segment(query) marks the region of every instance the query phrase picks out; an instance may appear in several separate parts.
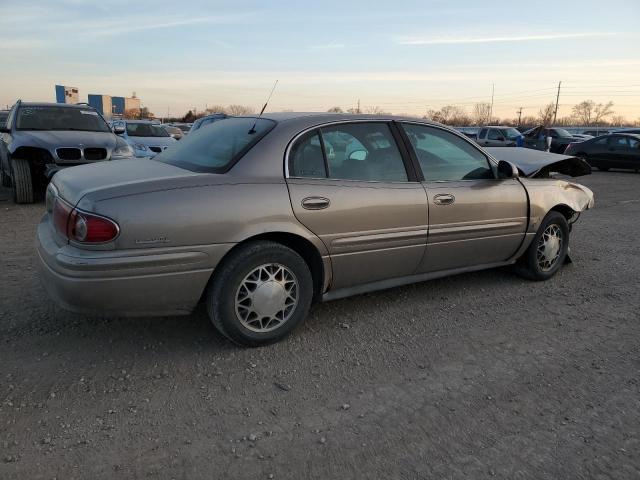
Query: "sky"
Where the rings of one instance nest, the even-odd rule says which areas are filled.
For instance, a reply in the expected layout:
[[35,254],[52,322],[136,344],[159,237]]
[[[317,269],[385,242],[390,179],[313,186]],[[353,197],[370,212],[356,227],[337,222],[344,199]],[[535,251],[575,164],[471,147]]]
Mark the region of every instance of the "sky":
[[215,104],[245,104],[259,110],[277,79],[278,84],[268,110],[323,111],[333,107],[377,106],[388,112],[418,115],[451,103],[470,110],[475,102],[489,102],[494,89],[494,115],[515,118],[517,109],[523,106],[523,115],[535,115],[542,105],[555,101],[558,84],[562,80],[559,116],[568,115],[573,105],[583,100],[614,101],[614,112],[636,121],[640,116],[640,0],[473,1],[469,0],[351,1],[259,0],[211,1],[117,0],[0,0],[0,106],[11,105],[19,98],[32,101],[55,101],[54,83],[79,87],[81,102],[89,92],[129,97],[134,91],[146,107],[159,116],[184,114],[189,109],[201,110]]

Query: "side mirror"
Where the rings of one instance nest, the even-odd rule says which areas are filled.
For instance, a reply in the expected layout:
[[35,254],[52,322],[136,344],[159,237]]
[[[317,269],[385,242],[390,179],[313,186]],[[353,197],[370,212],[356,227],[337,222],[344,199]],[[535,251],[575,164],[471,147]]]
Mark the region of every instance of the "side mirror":
[[367,156],[367,152],[364,150],[356,150],[352,152],[349,155],[348,159],[351,160],[363,161],[365,160]]
[[125,133],[125,129],[124,126],[120,125],[117,125],[113,127],[113,132],[117,135],[121,135]]
[[517,167],[512,163],[507,161],[501,160],[498,164],[497,169],[499,178],[504,179],[515,178],[519,178],[519,172]]

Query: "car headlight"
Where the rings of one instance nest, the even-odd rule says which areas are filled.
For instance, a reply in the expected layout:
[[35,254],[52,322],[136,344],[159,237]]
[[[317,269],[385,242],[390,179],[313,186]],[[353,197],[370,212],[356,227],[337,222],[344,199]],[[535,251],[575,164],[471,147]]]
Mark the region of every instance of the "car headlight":
[[123,157],[132,157],[134,154],[133,150],[130,146],[125,144],[126,145],[120,145],[116,147],[113,151],[112,156]]
[[146,151],[148,150],[146,145],[140,144],[134,144],[134,148],[137,150]]

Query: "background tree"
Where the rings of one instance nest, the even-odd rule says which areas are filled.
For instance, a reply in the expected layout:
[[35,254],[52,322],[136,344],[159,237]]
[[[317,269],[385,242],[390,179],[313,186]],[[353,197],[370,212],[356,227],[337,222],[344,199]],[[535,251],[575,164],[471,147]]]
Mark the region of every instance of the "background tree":
[[327,110],[328,113],[344,113],[341,107],[337,106],[336,106]]
[[539,123],[546,126],[550,125],[553,120],[555,111],[555,103],[549,103],[543,107],[539,110],[537,119]]
[[491,105],[488,103],[477,103],[473,106],[472,113],[472,121],[475,125],[480,126],[487,125],[490,121]]
[[234,104],[228,106],[226,113],[232,116],[236,116],[249,115],[255,113],[255,111],[252,107],[241,105]]
[[365,113],[375,115],[385,115],[389,114],[386,112],[378,106],[368,106],[370,107],[365,107],[364,112]]
[[572,111],[576,121],[580,125],[588,126],[601,124],[606,118],[614,113],[612,108],[614,103],[610,101],[604,104],[602,103],[597,104],[592,100],[586,100],[573,107]]

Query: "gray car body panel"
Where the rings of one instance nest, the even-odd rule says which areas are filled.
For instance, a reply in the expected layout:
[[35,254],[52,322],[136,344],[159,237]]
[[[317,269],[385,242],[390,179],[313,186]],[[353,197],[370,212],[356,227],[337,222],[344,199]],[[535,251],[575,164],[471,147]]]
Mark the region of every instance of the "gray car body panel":
[[[512,263],[526,250],[542,218],[552,208],[563,205],[577,212],[593,206],[593,195],[587,188],[557,179],[495,179],[491,185],[473,187],[470,182],[408,182],[396,183],[288,178],[287,161],[288,146],[301,133],[321,125],[357,121],[405,121],[443,128],[439,125],[410,118],[350,115],[285,113],[265,116],[278,124],[225,174],[196,173],[153,160],[140,160],[89,165],[61,172],[52,180],[61,198],[77,208],[111,218],[121,227],[119,237],[105,245],[85,246],[66,241],[54,234],[47,214],[38,230],[38,249],[48,290],[63,306],[85,312],[94,311],[131,315],[187,312],[195,307],[215,269],[227,253],[242,242],[267,235],[288,235],[306,241],[319,254],[324,268],[320,293],[328,299],[453,273]],[[439,190],[455,188],[462,208],[440,216],[431,202]],[[328,217],[298,208],[305,196],[320,195],[323,191],[333,199]],[[500,219],[481,211],[487,198]],[[82,295],[73,296],[77,289],[84,289]],[[485,193],[474,197],[473,190]],[[489,155],[494,166],[498,161]]]

